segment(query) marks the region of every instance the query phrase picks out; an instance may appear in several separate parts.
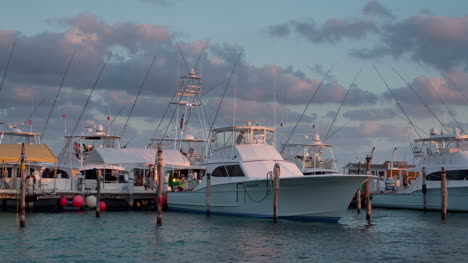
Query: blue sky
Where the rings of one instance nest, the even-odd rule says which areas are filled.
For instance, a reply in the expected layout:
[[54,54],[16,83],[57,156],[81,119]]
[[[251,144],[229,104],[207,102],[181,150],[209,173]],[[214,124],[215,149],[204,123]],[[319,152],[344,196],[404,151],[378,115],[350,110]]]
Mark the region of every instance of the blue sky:
[[[134,142],[136,147],[144,144],[173,92],[178,63],[181,59],[175,45],[176,40],[192,62],[204,46],[206,50],[202,64],[207,89],[227,76],[233,66],[235,54],[242,51],[242,63],[235,75],[222,111],[226,119],[232,118],[234,89],[237,95],[237,117],[264,119],[268,125],[273,125],[272,100],[274,91],[278,94],[278,123],[289,121],[278,133],[285,137],[328,68],[333,64],[333,69],[315,99],[299,129],[300,133],[309,132],[313,122],[325,133],[347,89],[357,72],[362,70],[337,120],[337,128],[349,122],[329,143],[333,143],[341,165],[363,155],[377,144],[376,161],[390,159],[392,147],[399,146],[399,158],[411,161],[408,143],[413,131],[373,68],[375,64],[415,121],[422,129],[441,126],[393,72],[393,67],[404,76],[449,127],[456,125],[432,90],[437,89],[467,130],[466,102],[462,95],[468,96],[468,76],[466,72],[468,54],[465,50],[468,32],[467,4],[463,1],[217,1],[162,0],[116,1],[23,1],[5,1],[0,11],[0,74],[4,72],[7,59],[13,42],[17,44],[1,97],[6,102],[0,114],[4,121],[16,122],[31,111],[31,104],[38,103],[42,97],[54,97],[66,61],[74,49],[79,51],[71,69],[44,141],[56,148],[60,147],[61,114],[67,113],[72,123],[107,53],[113,49],[112,66],[103,75],[86,116],[86,123],[98,123],[132,101],[137,86],[152,57],[158,55],[157,65],[137,106],[127,136],[143,138]],[[34,116],[34,128],[40,131],[48,110],[45,105]],[[207,104],[215,105],[222,92],[218,89],[205,98]],[[452,87],[440,73],[449,77],[457,86]],[[116,130],[123,123],[122,119],[116,122]]]

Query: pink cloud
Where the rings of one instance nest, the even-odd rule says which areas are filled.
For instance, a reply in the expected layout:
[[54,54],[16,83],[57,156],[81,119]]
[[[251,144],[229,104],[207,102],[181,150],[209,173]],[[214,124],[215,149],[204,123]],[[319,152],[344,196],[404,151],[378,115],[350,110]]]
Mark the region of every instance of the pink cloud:
[[468,28],[468,17],[453,17],[433,16],[425,14],[420,15],[416,16],[412,19],[416,30],[420,32],[420,34],[426,36],[429,40],[451,44],[462,44],[458,42],[466,43],[468,40],[467,36]]

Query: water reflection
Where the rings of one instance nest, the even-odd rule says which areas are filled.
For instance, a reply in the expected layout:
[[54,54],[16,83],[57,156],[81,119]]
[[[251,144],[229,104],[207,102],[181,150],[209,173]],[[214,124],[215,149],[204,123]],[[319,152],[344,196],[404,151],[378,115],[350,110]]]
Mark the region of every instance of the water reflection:
[[463,261],[468,254],[465,249],[468,230],[467,220],[468,214],[450,214],[445,225],[440,219],[440,213],[432,212],[374,209],[371,225],[365,219],[365,215],[356,215],[354,211],[348,211],[344,218],[337,224],[280,220],[278,224],[273,224],[272,220],[221,216],[214,215],[207,217],[201,214],[192,214],[169,212],[164,214],[163,226],[156,227],[156,214],[152,212],[105,212],[99,219],[95,218],[94,210],[80,213],[28,213],[27,227],[21,230],[16,223],[16,213],[0,213],[0,257],[13,261],[35,261],[58,262],[68,261],[133,262],[160,261],[189,262],[211,262],[215,261],[236,262],[352,262],[375,261],[396,262],[406,261],[415,262],[440,261],[450,262]]

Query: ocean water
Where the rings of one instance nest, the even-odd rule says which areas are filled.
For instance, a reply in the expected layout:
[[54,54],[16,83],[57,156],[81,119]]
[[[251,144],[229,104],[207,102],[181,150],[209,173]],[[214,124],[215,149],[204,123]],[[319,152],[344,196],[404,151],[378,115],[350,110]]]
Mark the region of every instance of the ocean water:
[[354,210],[348,210],[344,217],[337,223],[322,223],[281,220],[276,224],[268,219],[234,217],[214,215],[207,217],[202,214],[167,212],[163,214],[163,226],[156,226],[156,212],[105,212],[97,219],[93,211],[58,213],[27,213],[26,228],[21,229],[18,225],[16,212],[0,212],[0,262],[148,262],[152,261],[165,262],[468,262],[468,214],[449,214],[447,223],[441,222],[440,213],[402,210],[373,209],[373,221],[370,225],[364,220],[365,214],[357,215]]

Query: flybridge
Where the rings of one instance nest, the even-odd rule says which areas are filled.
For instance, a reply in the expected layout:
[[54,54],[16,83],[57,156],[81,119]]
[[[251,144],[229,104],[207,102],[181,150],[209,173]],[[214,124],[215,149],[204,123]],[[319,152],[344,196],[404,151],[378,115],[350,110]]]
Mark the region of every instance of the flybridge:
[[451,153],[464,151],[468,150],[468,135],[462,134],[461,135],[460,130],[455,128],[453,133],[450,134],[440,133],[433,127],[430,132],[430,136],[426,138],[416,139],[414,141],[411,145],[413,153],[416,158],[423,158],[429,155],[444,153]]
[[35,144],[40,144],[40,133],[24,132],[18,129],[14,129],[16,130],[6,131],[0,131],[0,144],[14,144],[18,143]]

